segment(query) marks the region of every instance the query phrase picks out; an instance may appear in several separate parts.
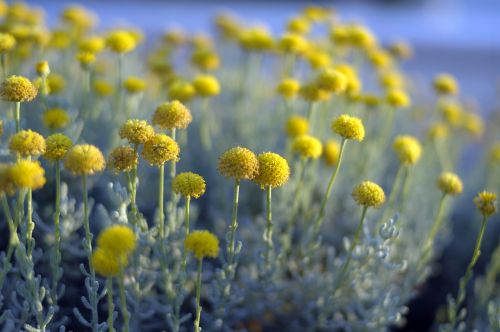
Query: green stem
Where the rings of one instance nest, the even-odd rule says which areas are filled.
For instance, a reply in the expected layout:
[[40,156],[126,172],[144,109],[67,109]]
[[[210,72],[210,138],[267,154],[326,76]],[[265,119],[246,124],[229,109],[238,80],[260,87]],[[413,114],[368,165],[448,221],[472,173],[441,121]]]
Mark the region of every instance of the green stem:
[[402,162],[398,168],[392,187],[391,193],[390,193],[387,206],[382,216],[377,224],[377,228],[386,221],[389,216],[390,218],[392,211],[393,213],[394,204],[401,185],[402,176],[405,169],[407,168],[405,166]]
[[408,195],[409,185],[411,181],[409,181],[410,169],[409,167],[406,167],[403,181],[401,199],[400,205],[400,209],[399,210],[402,215],[405,210],[407,197]]
[[57,300],[57,286],[60,278],[59,273],[61,258],[61,253],[60,249],[61,245],[60,215],[61,178],[60,167],[60,161],[56,161],[55,166],[56,179],[55,198],[54,228],[55,235],[55,244],[53,254],[54,264],[52,273],[53,277],[52,284],[52,290],[54,298],[55,304]]
[[228,251],[228,265],[232,265],[234,261],[235,251],[235,238],[236,230],[238,226],[237,217],[239,197],[239,193],[240,181],[239,179],[235,179],[233,195],[232,221],[230,227],[230,242],[227,249]]
[[368,206],[363,206],[362,214],[355,233],[354,238],[349,251],[347,260],[343,263],[342,269],[333,292],[332,298],[340,287],[341,287],[346,275],[348,271],[348,268],[352,260],[353,252],[359,241],[360,237],[363,227],[364,221]]
[[347,141],[346,139],[342,139],[338,162],[336,167],[330,178],[325,195],[323,197],[318,215],[315,221],[314,226],[313,232],[314,238],[318,234],[325,214],[326,205],[331,194],[331,191],[336,178],[341,166],[342,159],[345,148]]
[[[190,196],[186,196],[185,211],[185,240],[189,234],[190,230],[189,222],[190,206],[190,202],[191,198]],[[184,250],[183,254],[182,267],[182,271],[184,272],[186,271],[187,261],[187,253],[185,249]]]
[[15,105],[15,115],[14,113],[15,120],[15,124],[16,132],[17,134],[20,130],[20,108],[21,104],[20,102],[16,102]]
[[[132,222],[134,227],[137,227],[138,209],[136,201],[138,184],[138,176],[137,178],[138,165],[136,165],[133,169],[131,173],[131,177],[130,182],[131,182],[130,199],[131,210],[133,218]],[[137,154],[138,149],[138,145],[136,142],[134,145],[134,153]]]
[[273,247],[272,231],[273,227],[272,222],[272,204],[271,200],[272,196],[272,188],[273,187],[269,186],[266,188],[267,214],[267,225],[265,235],[264,237],[267,245],[265,257],[266,268],[269,269],[270,265],[270,258]]
[[201,314],[202,309],[201,306],[200,302],[201,294],[201,284],[202,270],[202,266],[203,258],[198,259],[198,265],[196,283],[196,317],[194,323],[194,332],[200,332],[201,330],[200,326]]
[[32,219],[33,208],[32,207],[32,190],[30,187],[27,192],[27,213],[26,234],[26,249],[28,258],[31,259],[32,255],[33,247],[33,240],[32,235],[34,230],[34,226],[35,226]]
[[162,244],[165,235],[164,228],[164,209],[163,205],[164,197],[164,164],[162,164],[159,168],[159,186],[158,199],[159,221],[159,237]]
[[422,268],[427,262],[430,257],[431,251],[433,244],[435,238],[439,230],[441,229],[444,218],[441,217],[442,212],[446,195],[444,192],[439,202],[439,203],[435,219],[430,231],[423,245],[423,248],[421,256],[417,265],[418,269]]
[[120,266],[119,278],[118,283],[119,281],[119,287],[120,307],[123,319],[123,322],[122,331],[127,332],[129,332],[129,325],[130,315],[127,308],[126,296],[125,292],[124,281],[124,268]]
[[114,332],[114,319],[113,315],[114,311],[113,290],[113,284],[112,277],[108,277],[106,281],[107,294],[108,312],[108,317],[107,321],[108,325],[108,331],[110,332]]
[[5,80],[7,77],[6,60],[6,52],[2,52],[0,56],[1,67],[2,73],[2,80]]

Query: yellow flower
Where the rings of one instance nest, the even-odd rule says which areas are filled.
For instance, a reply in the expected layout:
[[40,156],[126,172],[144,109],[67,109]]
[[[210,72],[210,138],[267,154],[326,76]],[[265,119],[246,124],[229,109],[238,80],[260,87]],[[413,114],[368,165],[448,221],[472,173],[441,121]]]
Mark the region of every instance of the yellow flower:
[[279,84],[276,89],[278,93],[286,99],[289,99],[295,97],[300,88],[300,84],[296,79],[288,78],[284,78]]
[[218,166],[218,170],[223,176],[230,177],[234,178],[238,180],[243,179],[253,179],[258,172],[258,160],[256,156],[253,152],[248,149],[239,146],[234,148],[230,149],[223,153],[219,159]]
[[133,119],[129,119],[120,127],[119,134],[120,138],[128,140],[130,144],[143,144],[154,136],[154,130],[152,126],[148,124],[146,120]]
[[392,43],[388,48],[390,53],[395,57],[401,59],[407,59],[412,57],[413,55],[413,50],[410,44],[407,43],[403,41],[399,41],[399,42]]
[[156,125],[162,129],[167,129],[180,128],[184,129],[188,127],[192,120],[192,116],[188,108],[183,105],[179,100],[175,100],[173,101],[164,103],[157,107],[154,113],[152,121],[153,125]]
[[324,145],[323,157],[325,162],[328,166],[333,166],[337,165],[339,159],[340,151],[340,144],[338,141],[332,140],[328,140]]
[[70,138],[63,134],[58,133],[48,136],[46,140],[46,150],[44,156],[45,159],[53,161],[58,160],[62,160],[65,156],[68,150],[72,147],[73,143]]
[[100,80],[95,80],[93,86],[94,91],[100,96],[103,97],[110,96],[114,91],[114,87],[108,82],[104,80],[98,79]]
[[245,50],[250,51],[265,51],[270,49],[273,45],[273,41],[272,37],[269,33],[268,30],[262,27],[256,27],[241,31],[239,38],[239,43]]
[[202,259],[206,257],[217,258],[219,251],[219,241],[215,235],[208,231],[193,231],[192,233],[188,234],[184,242],[185,249],[193,253],[197,259]]
[[138,77],[131,76],[131,77],[126,78],[124,82],[123,83],[124,88],[128,91],[127,92],[132,94],[144,91],[146,87],[146,82],[142,79]]
[[176,46],[184,44],[187,40],[187,37],[184,31],[180,29],[176,28],[177,29],[172,29],[164,33],[163,38],[164,41],[168,44],[174,45]]
[[138,164],[138,154],[131,147],[127,146],[121,146],[112,150],[109,156],[108,161],[108,167],[117,173],[120,172],[129,172],[135,168]]
[[376,45],[377,42],[375,37],[371,31],[366,27],[359,25],[353,25],[349,27],[349,37],[350,43],[354,46],[365,49],[368,49]]
[[459,90],[458,85],[455,79],[452,75],[446,74],[439,74],[434,78],[433,85],[436,92],[436,93],[444,95],[457,95]]
[[361,119],[347,115],[348,114],[344,114],[333,120],[332,125],[332,130],[339,135],[346,139],[361,141],[364,139],[365,134],[365,130]]
[[66,49],[70,46],[72,39],[68,32],[69,31],[61,30],[55,30],[51,32],[50,37],[49,45],[54,48],[60,50]]
[[84,8],[76,5],[72,5],[64,9],[61,16],[64,21],[78,28],[83,29],[87,29],[93,26],[95,22],[93,15]]
[[101,151],[96,147],[92,145],[86,144],[80,144],[72,147],[66,154],[64,161],[64,167],[68,170],[75,175],[92,175],[99,172],[103,171],[105,167],[105,160],[103,155]]
[[220,93],[220,86],[218,80],[214,76],[208,75],[198,75],[193,81],[193,85],[197,94],[203,97],[209,97],[217,95]]
[[11,136],[9,143],[9,150],[14,154],[19,153],[22,157],[33,156],[38,156],[44,153],[46,149],[46,145],[45,140],[43,136],[31,130],[23,130]]
[[45,172],[38,161],[20,160],[10,167],[9,172],[9,176],[12,181],[18,188],[29,189],[35,190],[40,188],[44,185],[46,181],[45,176]]
[[477,114],[470,112],[464,112],[463,115],[463,124],[465,131],[474,137],[478,138],[482,136],[484,132],[484,123],[482,117]]
[[205,181],[203,177],[197,174],[190,172],[184,172],[179,174],[173,179],[172,186],[172,190],[176,193],[188,197],[198,198],[205,193],[206,186]]
[[346,93],[350,95],[355,95],[359,94],[362,85],[357,73],[357,71],[351,66],[347,64],[339,64],[335,66],[334,65],[334,69],[344,74],[347,80]]
[[215,23],[216,27],[223,38],[229,40],[233,40],[237,39],[240,31],[240,27],[239,22],[235,18],[228,14],[224,13],[218,14],[215,18]]
[[310,31],[311,27],[309,22],[306,18],[299,16],[298,16],[291,19],[287,22],[287,30],[293,33],[302,34],[306,34]]
[[174,100],[178,100],[182,102],[187,102],[191,100],[195,96],[196,92],[195,87],[191,83],[180,80],[176,80],[168,86],[168,93],[169,99]]
[[4,81],[0,87],[0,98],[6,101],[17,102],[27,102],[33,100],[36,96],[38,91],[37,90],[30,80],[24,77],[15,75],[9,77]]
[[49,65],[47,61],[41,61],[36,64],[35,68],[38,75],[41,76],[46,77],[49,73],[50,75],[50,69]]
[[409,97],[403,90],[397,89],[389,89],[386,94],[385,98],[387,103],[391,106],[395,108],[405,108],[410,106],[410,101]]
[[56,94],[63,91],[66,85],[66,82],[64,78],[60,75],[55,73],[50,73],[47,78],[48,92],[50,94]]
[[443,172],[437,181],[437,185],[438,187],[444,194],[455,195],[462,193],[463,189],[463,185],[461,180],[456,174],[449,172]]
[[170,137],[166,135],[162,134],[155,134],[152,138],[145,142],[142,152],[142,157],[152,165],[157,166],[161,166],[166,162],[172,160],[178,160],[180,149],[176,141]]
[[422,149],[420,144],[418,140],[414,137],[407,135],[401,135],[396,137],[393,144],[393,148],[398,156],[400,162],[404,164],[411,165],[415,164],[421,157]]
[[375,95],[370,94],[366,94],[361,96],[361,100],[364,104],[366,106],[370,108],[374,108],[380,105],[381,101],[381,98]]
[[309,49],[307,53],[306,51],[305,57],[309,64],[313,69],[318,69],[326,67],[331,64],[331,59],[330,55],[326,52],[322,51],[314,50]]
[[309,158],[316,159],[320,157],[322,153],[323,149],[322,144],[317,138],[307,135],[302,135],[295,138],[292,144],[292,150],[297,153],[303,158]]
[[201,48],[193,51],[191,58],[191,62],[200,69],[206,71],[213,70],[218,68],[220,64],[220,58],[214,50],[206,48]]
[[127,31],[121,30],[112,32],[106,39],[106,44],[113,52],[121,54],[127,53],[135,49],[137,44],[135,38]]
[[463,114],[462,106],[457,102],[444,99],[445,100],[439,100],[437,107],[439,111],[442,115],[446,122],[450,124],[451,126],[456,128],[460,125],[462,118],[462,112]]
[[82,40],[79,44],[79,50],[82,52],[86,52],[95,54],[100,52],[104,49],[105,45],[105,41],[103,38],[96,36],[89,36]]
[[308,43],[306,39],[299,34],[291,33],[285,33],[279,41],[278,46],[281,51],[285,53],[296,54],[301,54],[306,51],[308,47]]
[[104,277],[114,277],[118,275],[121,268],[125,267],[128,263],[127,257],[118,256],[104,249],[97,247],[92,254],[92,263],[96,272]]
[[389,52],[385,51],[384,49],[374,48],[367,51],[368,58],[373,67],[380,70],[380,69],[384,69],[391,66],[392,62],[392,58]]
[[288,163],[286,159],[275,153],[270,152],[261,153],[258,157],[258,174],[255,176],[254,181],[261,186],[262,190],[263,189],[270,186],[272,188],[280,187],[288,181],[290,175],[290,171]]
[[116,224],[105,228],[99,235],[97,239],[97,245],[101,248],[117,256],[127,256],[135,250],[136,246],[136,237],[133,230],[129,227],[124,225]]
[[82,68],[87,69],[93,64],[96,60],[95,54],[90,52],[78,52],[76,56],[77,61],[79,62]]
[[497,211],[497,196],[495,193],[491,192],[484,191],[479,193],[478,194],[474,199],[474,203],[475,203],[477,208],[481,213],[483,216],[488,217],[496,213]]
[[404,88],[405,83],[404,78],[401,73],[400,73],[396,71],[390,70],[388,71],[384,71],[380,73],[378,78],[381,86],[387,89],[400,89]]
[[427,135],[433,140],[445,138],[448,136],[448,128],[446,124],[441,122],[432,123],[427,132]]
[[14,194],[16,190],[15,185],[10,175],[10,169],[13,165],[2,163],[0,163],[0,192],[1,194],[12,195]]
[[325,89],[321,88],[317,82],[311,82],[313,83],[308,83],[300,87],[299,93],[304,100],[311,102],[315,102],[328,100],[331,96],[330,92]]
[[320,87],[321,88],[333,93],[339,93],[345,91],[347,87],[347,79],[345,75],[341,72],[337,70],[333,69],[326,69],[321,71],[317,78],[317,81]]
[[289,117],[286,124],[286,131],[288,135],[288,136],[293,138],[307,134],[309,130],[309,124],[308,120],[304,117],[294,115]]
[[385,194],[382,188],[377,184],[373,182],[369,181],[364,181],[353,189],[352,195],[357,204],[367,207],[373,207],[377,208],[383,205],[385,201]]
[[69,122],[69,116],[65,110],[58,108],[54,108],[44,111],[42,116],[42,120],[45,126],[50,130],[55,130],[60,129],[66,127]]
[[16,41],[14,37],[10,34],[6,33],[0,33],[0,52],[4,52],[9,51],[14,48],[15,44],[16,46]]

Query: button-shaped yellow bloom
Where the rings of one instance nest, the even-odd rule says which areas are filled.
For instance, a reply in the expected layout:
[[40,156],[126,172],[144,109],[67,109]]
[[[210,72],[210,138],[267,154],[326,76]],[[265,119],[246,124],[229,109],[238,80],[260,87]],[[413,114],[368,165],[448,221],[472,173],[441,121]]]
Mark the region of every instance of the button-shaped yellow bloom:
[[114,149],[111,152],[108,159],[108,167],[117,173],[122,172],[129,172],[135,168],[138,164],[138,154],[129,146],[122,146]]
[[9,168],[9,176],[12,181],[18,188],[35,190],[41,188],[46,183],[45,172],[38,161],[20,160]]
[[147,123],[147,121],[138,119],[129,119],[121,126],[119,132],[119,136],[123,139],[127,139],[129,143],[134,144],[143,144],[154,136],[154,130],[152,126]]
[[254,178],[258,171],[258,160],[256,156],[253,152],[246,148],[240,147],[235,147],[224,152],[219,159],[218,165],[218,169],[221,174],[227,177],[234,178],[238,180],[243,179],[248,179],[250,180]]
[[412,165],[416,163],[420,158],[422,153],[422,149],[420,144],[418,140],[414,137],[409,135],[401,135],[396,137],[393,144],[393,148],[397,155],[401,163],[408,165]]
[[68,113],[64,110],[60,108],[52,108],[45,111],[42,115],[42,121],[45,126],[50,130],[55,130],[60,129],[66,127],[70,119]]
[[215,235],[208,231],[193,231],[192,233],[188,234],[185,240],[184,245],[186,250],[192,252],[197,259],[202,259],[206,257],[214,258],[218,256],[219,250],[219,240]]
[[179,157],[180,149],[176,141],[169,136],[162,134],[156,134],[144,144],[142,152],[142,156],[150,165],[159,166],[163,165],[167,161],[173,160],[177,161]]
[[339,142],[335,140],[328,140],[324,145],[323,156],[325,163],[329,166],[333,166],[337,165],[339,158],[340,153],[340,149],[341,147]]
[[92,175],[103,171],[105,167],[105,161],[104,157],[102,153],[98,148],[93,145],[85,144],[80,144],[72,147],[66,154],[64,161],[64,167],[74,175]]
[[300,84],[296,79],[288,78],[284,78],[278,85],[276,89],[276,90],[280,95],[286,99],[290,99],[296,96],[296,95],[300,88]]
[[377,184],[373,182],[369,181],[364,181],[353,189],[352,195],[355,201],[360,205],[366,207],[373,207],[377,208],[383,205],[385,201],[385,194],[382,188]]
[[474,204],[475,202],[477,208],[483,216],[488,217],[496,213],[497,211],[497,195],[492,192],[485,191],[478,193],[478,194],[474,199]]
[[457,95],[459,91],[459,88],[457,82],[453,76],[449,74],[439,74],[434,78],[433,82],[433,86],[436,92],[436,93],[444,95]]
[[461,180],[456,174],[449,172],[445,172],[440,175],[440,176],[437,181],[437,185],[438,187],[444,194],[455,195],[462,193],[463,189],[463,185]]
[[27,102],[33,100],[36,96],[38,92],[36,88],[29,79],[21,76],[16,76],[14,75],[9,77],[4,81],[0,87],[0,96],[3,100],[7,101],[16,102]]
[[332,130],[337,134],[341,136],[346,139],[361,141],[364,139],[365,134],[365,130],[361,119],[347,115],[348,114],[344,114],[333,120],[332,125]]
[[197,174],[190,172],[184,172],[177,175],[173,180],[172,185],[172,189],[175,193],[180,194],[186,197],[198,198],[205,193],[206,186],[205,181],[203,177]]
[[13,155],[17,153],[24,157],[31,156],[37,156],[41,155],[45,152],[46,148],[46,144],[45,140],[42,135],[31,130],[22,130],[12,136],[9,142],[9,149]]
[[105,228],[99,235],[97,239],[97,245],[101,248],[115,255],[120,256],[128,256],[135,250],[136,246],[136,237],[133,231],[130,227],[124,225],[116,224]]
[[179,128],[184,129],[188,127],[192,120],[192,116],[190,110],[179,101],[175,100],[173,101],[164,103],[158,106],[155,111],[153,116],[152,123],[162,129],[170,129]]
[[122,54],[127,53],[135,49],[137,44],[135,38],[127,31],[122,30],[118,30],[113,32],[107,37],[106,42],[107,45],[113,52]]
[[275,188],[281,186],[287,182],[289,178],[290,174],[290,169],[287,160],[281,156],[275,153],[270,152],[261,153],[258,157],[259,169],[258,173],[254,179],[255,182],[260,185],[263,189],[267,187]]
[[209,75],[198,75],[193,81],[193,85],[197,94],[202,97],[211,97],[220,94],[220,86],[219,82],[215,76]]
[[114,254],[113,253],[102,248],[97,247],[92,254],[92,263],[96,272],[100,275],[104,277],[114,277],[118,275],[121,268],[127,265],[128,261],[126,257],[121,257]]
[[48,136],[46,140],[46,150],[44,155],[43,155],[45,159],[52,161],[58,160],[62,160],[65,156],[67,152],[73,145],[72,140],[64,134],[57,133],[52,135]]
[[305,117],[292,115],[294,116],[289,117],[286,124],[286,128],[285,128],[288,135],[288,136],[293,138],[307,134],[309,130],[309,123],[307,119]]
[[316,138],[312,136],[306,135],[302,135],[295,138],[292,144],[292,150],[303,158],[307,158],[316,159],[320,157],[322,153],[323,149],[321,141]]

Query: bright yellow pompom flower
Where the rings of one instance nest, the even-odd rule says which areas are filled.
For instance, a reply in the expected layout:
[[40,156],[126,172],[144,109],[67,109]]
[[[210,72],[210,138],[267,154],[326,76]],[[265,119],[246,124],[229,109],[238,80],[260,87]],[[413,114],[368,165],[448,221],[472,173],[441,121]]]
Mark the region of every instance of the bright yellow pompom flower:
[[434,78],[433,82],[433,86],[436,92],[436,93],[444,95],[457,95],[459,90],[458,85],[455,79],[452,75],[448,74],[439,74]]
[[196,92],[195,87],[191,83],[180,80],[176,80],[168,86],[168,93],[169,99],[174,100],[178,100],[182,102],[187,102],[191,100],[195,96]]
[[159,166],[163,165],[167,161],[173,160],[177,161],[179,156],[180,150],[179,146],[176,141],[169,136],[162,134],[155,134],[151,139],[144,143],[142,152],[142,156],[150,165]]
[[298,116],[290,116],[287,121],[286,126],[286,131],[288,135],[289,136],[293,138],[307,134],[309,130],[309,124],[308,120],[304,117]]
[[276,89],[276,90],[283,98],[288,99],[295,97],[298,92],[300,88],[300,84],[296,79],[288,78],[284,78],[279,84]]
[[19,153],[22,157],[33,156],[37,156],[41,155],[45,152],[46,148],[46,144],[45,140],[43,136],[31,130],[23,130],[11,136],[9,143],[9,150],[14,154]]
[[197,259],[202,259],[206,257],[217,258],[219,251],[219,240],[215,235],[208,231],[202,230],[204,231],[193,231],[192,233],[188,234],[184,242],[185,250],[192,252]]
[[45,176],[45,172],[38,161],[21,160],[16,163],[10,167],[9,172],[9,177],[15,185],[15,186],[19,188],[35,190],[41,188],[45,184],[46,180]]
[[180,194],[186,197],[200,198],[205,192],[206,186],[205,181],[203,177],[197,174],[190,172],[184,172],[177,175],[173,180],[172,185],[172,189],[175,193]]
[[401,135],[396,137],[393,144],[393,148],[397,155],[401,163],[408,165],[412,165],[416,163],[420,158],[422,153],[422,149],[420,143],[415,137],[407,135]]
[[103,38],[96,36],[89,36],[82,40],[79,44],[79,50],[83,52],[93,53],[95,54],[100,52],[104,49],[105,45],[105,41]]
[[307,158],[316,159],[320,157],[322,153],[323,149],[321,141],[314,137],[307,135],[302,135],[295,138],[292,144],[292,150],[297,153],[303,158]]
[[220,94],[220,85],[216,77],[209,75],[198,75],[193,81],[193,85],[197,94],[202,97],[208,97],[215,96]]
[[280,187],[288,181],[290,174],[290,169],[287,160],[281,156],[275,153],[270,152],[261,153],[258,157],[259,169],[258,174],[255,176],[254,181],[261,186],[262,189],[269,187],[273,188]]
[[70,138],[63,134],[58,133],[48,136],[46,140],[46,150],[44,155],[44,158],[51,161],[62,160],[65,156],[67,152],[73,144]]
[[385,98],[387,103],[391,106],[397,108],[405,108],[410,106],[410,99],[408,95],[402,90],[398,89],[390,89],[386,94]]
[[117,276],[122,268],[128,264],[127,256],[118,256],[109,251],[102,248],[97,247],[92,254],[92,263],[96,272],[100,275],[104,277],[113,277]]
[[258,171],[258,160],[256,156],[253,152],[246,148],[240,147],[235,147],[224,152],[219,159],[218,165],[218,169],[221,174],[227,177],[234,178],[238,180],[243,179],[248,179],[250,180],[254,178]]
[[136,48],[136,41],[134,37],[127,31],[120,30],[111,33],[106,40],[107,45],[113,52],[122,54],[130,52]]
[[364,139],[365,134],[365,130],[361,119],[347,115],[348,114],[344,114],[333,120],[332,125],[332,130],[339,135],[346,139],[361,141]]
[[218,55],[214,50],[207,48],[201,48],[193,51],[191,58],[191,62],[196,66],[201,69],[205,71],[213,70],[218,68],[220,64],[220,59]]
[[456,174],[449,172],[443,172],[437,181],[437,185],[438,187],[444,194],[455,195],[462,193],[463,189],[463,185],[461,180]]
[[10,50],[13,49],[16,44],[16,40],[15,39],[11,34],[5,33],[0,33],[0,52],[5,52]]
[[8,77],[1,85],[0,88],[0,96],[2,100],[14,102],[27,102],[33,100],[36,96],[38,92],[36,88],[29,79],[21,76],[14,76],[16,75]]
[[127,226],[123,225],[115,224],[104,229],[100,234],[97,239],[97,245],[101,248],[117,256],[127,256],[135,250],[136,246],[136,238],[135,234],[131,228]]
[[65,110],[58,108],[53,108],[45,111],[42,116],[42,121],[47,128],[52,131],[66,127],[68,124],[70,119],[68,114]]
[[497,196],[495,193],[491,192],[484,191],[479,193],[478,194],[474,199],[474,203],[475,203],[477,208],[483,216],[488,217],[496,213],[497,211]]
[[352,195],[355,201],[360,205],[366,207],[373,207],[377,208],[383,205],[385,201],[385,194],[382,188],[377,184],[373,182],[369,181],[364,181],[353,189]]
[[128,140],[130,144],[143,144],[154,136],[155,133],[153,127],[146,122],[148,121],[137,119],[129,119],[120,127],[119,134],[120,138]]
[[105,80],[99,79],[100,80],[95,80],[93,84],[93,89],[98,96],[102,97],[106,97],[112,95],[114,92],[114,87],[109,82]]
[[190,110],[179,101],[177,99],[173,101],[164,103],[157,107],[155,111],[153,116],[152,123],[162,129],[168,129],[179,128],[184,129],[188,127],[192,120],[192,116]]
[[146,82],[142,79],[138,77],[132,76],[130,76],[124,80],[123,85],[127,92],[131,94],[138,93],[144,91],[146,88]]
[[108,167],[117,173],[122,172],[129,172],[135,168],[138,164],[138,154],[134,150],[134,149],[129,146],[122,146],[114,149],[111,152],[108,159]]
[[330,92],[335,93],[341,93],[347,89],[347,79],[345,75],[341,72],[337,70],[333,69],[326,69],[321,71],[317,78],[317,81],[320,87]]
[[101,151],[96,147],[92,145],[86,144],[82,144],[73,146],[66,154],[64,161],[64,167],[74,175],[92,175],[99,172],[103,171],[105,167],[105,160],[103,155]]
[[323,157],[325,162],[328,166],[333,166],[337,165],[339,159],[340,153],[340,149],[341,147],[339,142],[334,140],[328,140],[324,145]]

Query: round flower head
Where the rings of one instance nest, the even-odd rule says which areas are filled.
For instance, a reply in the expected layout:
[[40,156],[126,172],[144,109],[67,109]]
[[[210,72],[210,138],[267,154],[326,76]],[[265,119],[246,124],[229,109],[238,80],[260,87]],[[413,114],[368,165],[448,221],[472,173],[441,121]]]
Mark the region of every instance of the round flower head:
[[239,37],[239,43],[245,50],[250,51],[258,51],[256,52],[268,50],[273,46],[273,39],[268,30],[262,27],[256,27],[241,31]]
[[496,213],[497,211],[497,196],[495,193],[491,192],[484,191],[479,193],[478,194],[474,199],[474,203],[475,203],[477,208],[484,217],[488,217]]
[[433,140],[445,138],[448,136],[448,128],[446,124],[441,122],[432,123],[427,132],[428,137]]
[[30,80],[24,77],[20,76],[10,76],[4,81],[0,87],[0,96],[2,100],[14,102],[27,102],[32,100],[36,97],[37,93],[36,87],[32,84]]
[[463,189],[463,185],[461,180],[456,174],[449,172],[443,172],[437,181],[437,185],[438,187],[444,194],[455,195],[462,193]]
[[119,134],[120,138],[127,139],[129,143],[134,144],[143,144],[154,136],[154,130],[152,126],[148,124],[146,120],[133,119],[129,119],[120,127]]
[[391,106],[395,108],[405,108],[410,106],[410,100],[408,96],[404,91],[397,89],[390,89],[386,94],[385,98],[387,103]]
[[39,61],[35,66],[36,71],[39,76],[43,76],[44,77],[48,76],[49,73],[50,75],[50,69],[49,65],[47,61]]
[[142,156],[150,165],[159,166],[163,165],[166,162],[172,160],[178,160],[180,149],[176,141],[170,137],[166,135],[162,134],[155,134],[151,139],[144,143],[144,146],[142,152]]
[[15,38],[11,35],[7,33],[0,33],[0,52],[4,52],[9,51],[14,48],[14,47],[16,43]]
[[108,167],[117,173],[122,172],[128,172],[134,169],[138,164],[138,154],[134,150],[134,149],[129,146],[122,146],[114,149],[111,152],[108,159]]
[[146,86],[146,82],[142,79],[138,77],[131,77],[133,76],[126,78],[123,84],[124,88],[128,91],[127,92],[132,94],[141,92],[145,90]]
[[338,141],[332,140],[328,140],[324,145],[323,156],[325,163],[329,166],[333,166],[337,165],[339,159],[340,151],[340,144]]
[[40,188],[44,185],[46,181],[45,176],[45,172],[38,161],[20,160],[10,167],[9,172],[9,178],[11,179],[15,186],[19,188],[35,190]]
[[208,75],[198,75],[193,81],[193,85],[198,95],[204,97],[209,97],[217,95],[220,93],[220,86],[218,80],[214,76]]
[[344,114],[333,120],[332,125],[332,130],[339,135],[346,139],[361,141],[364,139],[365,134],[365,130],[361,119]]
[[473,136],[473,137],[477,138],[481,137],[484,133],[484,124],[483,120],[481,116],[472,112],[464,112],[463,115],[463,126],[467,133]]
[[112,33],[107,37],[106,42],[107,45],[113,52],[122,54],[127,53],[131,51],[136,48],[136,41],[134,37],[127,31],[118,30]]
[[105,160],[103,155],[101,151],[96,147],[92,145],[86,144],[82,144],[73,146],[66,154],[64,161],[64,167],[68,170],[75,175],[92,175],[99,172],[103,171],[105,167]]
[[297,153],[303,158],[309,158],[316,159],[320,157],[322,153],[323,149],[322,144],[317,138],[307,135],[303,135],[295,138],[292,144],[292,150]]
[[275,153],[269,152],[265,152],[258,156],[259,167],[259,171],[254,180],[257,184],[259,184],[263,190],[266,187],[276,188],[281,186],[287,182],[290,175],[290,171],[288,163],[286,159]]
[[295,97],[300,88],[300,84],[297,80],[290,78],[284,78],[279,84],[276,89],[276,90],[283,98],[288,99]]
[[47,82],[49,95],[50,94],[55,94],[59,93],[63,91],[66,85],[66,82],[64,78],[60,75],[55,73],[51,73],[47,78]]
[[45,126],[51,131],[59,129],[66,127],[70,119],[68,114],[65,110],[58,108],[53,108],[45,111],[42,116],[42,121]]
[[309,64],[313,69],[319,69],[324,68],[330,65],[331,63],[331,59],[330,55],[326,52],[317,50],[310,50],[306,53],[305,57]]
[[79,44],[79,50],[82,52],[86,52],[95,54],[100,52],[104,49],[105,45],[105,41],[103,38],[96,36],[90,36],[82,40]]
[[379,82],[381,86],[387,89],[400,89],[404,87],[405,83],[404,78],[400,72],[394,71],[388,70],[390,71],[383,71],[379,76]]
[[310,6],[305,7],[303,11],[304,16],[310,21],[313,22],[321,22],[326,20],[331,14],[331,9],[323,7],[312,5],[308,5]]
[[188,108],[179,101],[175,100],[173,101],[164,103],[157,107],[155,111],[153,116],[152,123],[162,129],[167,129],[180,128],[184,129],[188,127],[192,120],[192,116]]
[[15,184],[12,180],[10,174],[10,169],[12,165],[3,163],[0,163],[0,192],[1,194],[12,195],[15,193],[16,189]]
[[51,161],[62,160],[65,156],[67,152],[73,144],[70,138],[63,134],[58,133],[48,136],[46,140],[46,150],[44,155],[44,158]]
[[334,69],[344,74],[347,81],[346,92],[347,94],[351,95],[355,95],[359,93],[361,89],[361,82],[358,76],[358,74],[356,70],[351,66],[347,64],[340,64],[335,66],[334,65]]
[[286,126],[286,131],[288,135],[289,136],[293,138],[307,134],[309,130],[309,123],[307,119],[303,117],[299,116],[290,116],[287,121]]
[[103,97],[109,96],[113,94],[114,90],[114,87],[108,82],[104,80],[95,80],[93,84],[93,89],[98,96]]
[[191,83],[180,80],[175,81],[169,85],[168,92],[169,99],[174,100],[178,100],[182,102],[186,102],[191,100],[195,96],[196,92],[195,87]]
[[413,50],[411,45],[406,42],[402,41],[397,41],[399,42],[395,42],[390,45],[389,46],[389,52],[395,57],[401,59],[406,59],[411,58],[413,54]]
[[311,102],[315,102],[328,100],[331,97],[330,92],[325,89],[321,88],[316,82],[312,82],[304,85],[300,87],[299,93],[304,100]]
[[369,60],[373,67],[380,70],[389,67],[392,63],[392,58],[390,53],[382,49],[376,48],[372,49],[370,49],[367,53]]
[[185,172],[177,175],[173,180],[172,185],[172,189],[175,193],[180,194],[186,197],[198,198],[205,193],[206,186],[205,181],[203,177],[197,174],[190,172]]
[[325,69],[317,76],[317,81],[320,87],[330,92],[335,93],[339,93],[345,91],[347,87],[347,79],[345,75],[341,72],[337,70],[333,69]]
[[202,259],[206,257],[217,258],[219,251],[219,240],[215,235],[208,231],[194,231],[188,234],[184,242],[185,250],[192,252],[197,259]]
[[88,69],[96,61],[96,57],[94,53],[88,52],[80,52],[76,54],[76,59],[80,64],[80,66],[84,69]]
[[422,151],[421,145],[417,139],[411,136],[407,135],[401,135],[396,137],[393,144],[393,148],[397,155],[401,163],[408,165],[412,165],[416,163],[420,159]]
[[96,272],[100,275],[104,277],[114,277],[118,275],[120,271],[120,269],[127,265],[127,258],[122,256],[118,256],[109,251],[102,248],[97,247],[92,254],[92,263],[94,267]]
[[291,19],[287,22],[287,31],[289,31],[293,33],[302,34],[306,34],[310,31],[311,27],[310,23],[306,18],[299,16],[298,16]]
[[436,92],[436,93],[446,95],[457,95],[458,93],[458,85],[455,79],[452,75],[446,74],[439,74],[434,78],[433,82],[433,86]]
[[76,5],[72,5],[64,9],[62,13],[61,18],[67,23],[81,30],[90,28],[94,25],[95,21],[93,15],[84,8],[80,6]]
[[97,239],[97,245],[101,248],[115,255],[120,256],[127,256],[133,252],[136,247],[136,237],[133,231],[130,227],[123,225],[116,224],[108,227],[100,233]]
[[205,48],[201,48],[193,51],[191,58],[191,62],[200,69],[206,71],[213,70],[218,68],[220,64],[220,59],[216,52],[211,49]]
[[13,153],[19,153],[22,157],[33,156],[38,156],[44,153],[46,149],[46,143],[44,138],[39,134],[30,130],[23,130],[11,136],[9,143],[9,150]]
[[353,189],[352,195],[357,204],[361,205],[365,207],[373,207],[377,208],[383,205],[385,201],[385,194],[382,188],[377,184],[373,182],[369,181],[364,181]]
[[303,54],[308,47],[308,43],[306,39],[302,36],[298,34],[292,33],[285,33],[278,42],[278,46],[280,50],[284,53],[295,54]]
[[218,165],[218,169],[221,174],[225,176],[234,178],[238,180],[243,179],[248,179],[250,180],[254,178],[258,171],[258,160],[256,156],[253,152],[248,149],[241,147],[235,147],[224,152],[219,159]]

